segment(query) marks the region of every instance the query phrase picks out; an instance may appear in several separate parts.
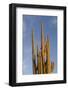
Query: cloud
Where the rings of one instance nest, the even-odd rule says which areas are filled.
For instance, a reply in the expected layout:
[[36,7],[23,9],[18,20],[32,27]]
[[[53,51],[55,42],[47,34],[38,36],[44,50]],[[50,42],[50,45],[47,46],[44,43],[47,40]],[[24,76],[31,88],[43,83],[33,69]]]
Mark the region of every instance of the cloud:
[[51,22],[51,24],[55,25],[56,23],[57,25],[57,19],[55,17]]
[[23,68],[22,73],[25,74],[28,68],[27,64],[23,63]]

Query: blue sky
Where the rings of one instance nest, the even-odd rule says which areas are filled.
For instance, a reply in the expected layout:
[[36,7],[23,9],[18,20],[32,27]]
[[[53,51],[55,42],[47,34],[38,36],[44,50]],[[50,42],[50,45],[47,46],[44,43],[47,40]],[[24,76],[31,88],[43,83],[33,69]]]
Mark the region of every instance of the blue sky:
[[34,30],[34,34],[35,48],[37,45],[37,43],[40,49],[41,35],[41,21],[43,23],[44,27],[44,33],[45,39],[48,34],[50,41],[50,57],[51,61],[54,61],[55,65],[53,73],[54,71],[54,73],[57,72],[57,16],[40,16],[34,15],[36,16],[28,15],[23,15],[22,18],[23,18],[22,23],[23,21],[23,29],[22,27],[23,33],[22,31],[23,35],[23,41],[22,41],[24,45],[23,47],[23,51],[24,55],[22,62],[23,61],[22,69],[23,67],[22,71],[23,69],[23,74],[29,75],[33,73],[32,70],[32,41],[31,43],[32,39],[32,36],[31,38],[32,34],[32,28],[36,29]]

